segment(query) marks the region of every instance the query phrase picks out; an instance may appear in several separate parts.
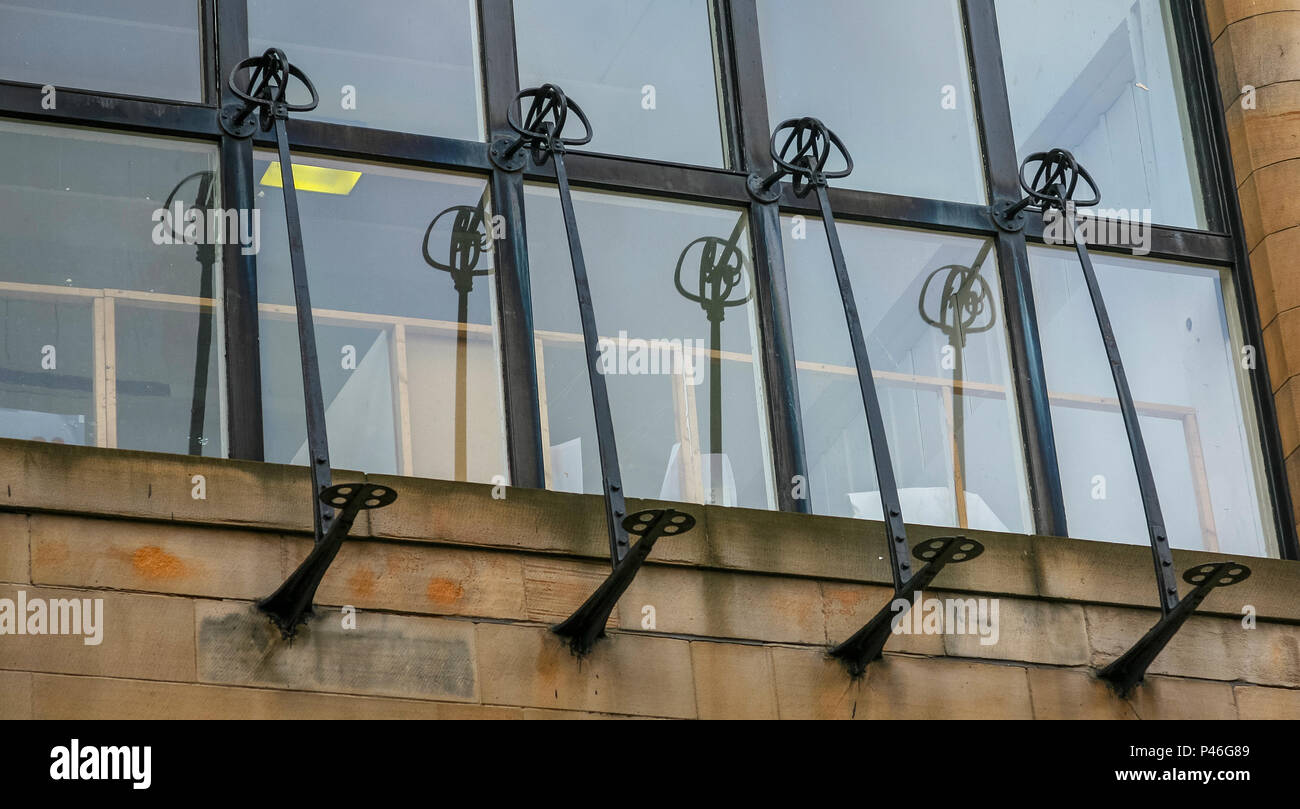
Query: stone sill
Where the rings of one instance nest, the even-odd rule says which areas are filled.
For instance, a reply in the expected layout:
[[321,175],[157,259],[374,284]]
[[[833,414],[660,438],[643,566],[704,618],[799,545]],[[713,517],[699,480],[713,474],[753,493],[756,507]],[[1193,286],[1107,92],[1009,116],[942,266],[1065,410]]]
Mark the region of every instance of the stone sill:
[[[0,439],[0,511],[43,512],[301,533],[312,531],[306,467]],[[493,499],[491,485],[335,471],[334,482],[367,480],[393,487],[400,495],[393,506],[361,515],[351,535],[358,540],[392,540],[545,553],[608,562],[608,543],[599,496],[505,487],[505,499]],[[657,544],[649,563],[891,586],[882,522],[690,504],[671,504],[697,517],[697,529],[679,538],[664,538]],[[1136,607],[1157,608],[1150,550],[1147,546],[969,530],[964,533],[983,542],[987,551],[975,562],[946,568],[934,585],[945,591]],[[1271,559],[1234,557],[1202,551],[1173,551],[1179,572],[1198,563],[1240,558],[1254,573],[1241,585],[1214,591],[1197,612],[1240,617],[1242,604],[1253,604],[1260,619],[1300,624],[1300,563]],[[953,534],[953,529],[910,524],[909,542]],[[205,476],[206,499],[193,499],[194,475]],[[629,499],[630,508],[643,508],[657,501]]]

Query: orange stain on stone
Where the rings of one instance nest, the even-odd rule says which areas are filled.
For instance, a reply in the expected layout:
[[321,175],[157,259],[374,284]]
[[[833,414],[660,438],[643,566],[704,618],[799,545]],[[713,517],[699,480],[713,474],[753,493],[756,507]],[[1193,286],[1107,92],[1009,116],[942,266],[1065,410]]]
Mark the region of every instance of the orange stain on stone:
[[374,594],[376,587],[376,577],[373,571],[368,567],[362,567],[355,570],[348,579],[348,584],[355,597],[362,599],[368,598]]
[[167,552],[157,546],[145,546],[136,550],[132,556],[132,564],[137,573],[152,578],[174,578],[186,575],[187,571],[186,566],[180,558],[173,554]]
[[455,603],[464,595],[464,589],[460,584],[450,579],[444,578],[432,578],[426,591],[429,599],[438,604],[447,605]]

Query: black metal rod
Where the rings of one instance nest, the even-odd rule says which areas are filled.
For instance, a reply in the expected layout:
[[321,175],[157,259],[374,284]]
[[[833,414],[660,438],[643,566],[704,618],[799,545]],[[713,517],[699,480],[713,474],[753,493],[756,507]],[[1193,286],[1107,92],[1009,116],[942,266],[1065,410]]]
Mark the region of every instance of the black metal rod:
[[861,396],[864,405],[881,503],[895,588],[900,590],[912,576],[911,565],[907,555],[906,532],[901,512],[901,504],[887,441],[886,430],[855,299],[825,184],[817,182],[814,186],[818,201],[844,310],[854,357]]
[[556,150],[553,154],[558,190],[569,248],[576,289],[593,406],[604,489],[604,501],[608,528],[612,567],[616,568],[628,553],[629,543],[627,532],[621,524],[626,512],[626,508],[607,387],[599,366],[599,338],[588,277],[562,151]]
[[1167,615],[1179,604],[1178,589],[1167,533],[1160,506],[1153,474],[1135,406],[1111,323],[1085,241],[1078,232],[1073,205],[1067,203],[1063,212],[1071,231],[1109,362],[1136,472],[1151,545],[1156,576],[1160,587],[1160,602],[1163,614]]
[[326,421],[317,348],[304,253],[300,218],[292,165],[284,119],[277,117],[273,119],[278,150],[296,308],[308,447],[308,463],[312,476],[315,526],[315,535],[319,544],[330,528],[334,510],[318,498],[331,484]]

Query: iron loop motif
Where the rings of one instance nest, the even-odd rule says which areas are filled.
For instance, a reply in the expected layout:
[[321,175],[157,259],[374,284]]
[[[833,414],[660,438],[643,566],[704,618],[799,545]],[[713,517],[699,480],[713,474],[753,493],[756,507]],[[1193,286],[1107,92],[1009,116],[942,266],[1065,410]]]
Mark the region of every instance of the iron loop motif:
[[[1100,190],[1091,176],[1077,161],[1070,151],[1059,148],[1033,154],[1022,162],[1019,175],[1020,185],[1027,195],[1045,209],[1052,208],[1064,209],[1067,203],[1072,203],[1077,207],[1088,207],[1100,203]],[[1087,183],[1091,197],[1085,200],[1074,199],[1081,178]],[[1033,165],[1038,166],[1031,181],[1026,178],[1026,170]]]
[[[675,269],[674,284],[680,295],[700,305],[710,321],[723,321],[726,309],[746,304],[752,299],[753,291],[748,282],[746,258],[738,243],[738,238],[744,231],[738,227],[729,239],[712,236],[702,236],[688,243],[679,256]],[[697,292],[688,291],[682,280],[682,271],[688,256],[696,245],[701,245],[697,277]],[[736,290],[743,287],[744,292],[741,297],[732,297]]]
[[[998,322],[991,287],[980,273],[981,266],[967,266],[954,264],[941,267],[930,274],[924,283],[918,303],[918,312],[925,323],[940,330],[946,335],[955,336],[964,348],[968,335],[989,331]],[[932,318],[926,309],[931,284],[940,276],[944,277],[942,292],[939,300],[937,316]]]
[[[454,287],[458,292],[469,292],[473,287],[473,278],[489,275],[492,268],[477,269],[483,254],[491,249],[484,204],[480,202],[479,206],[459,205],[450,207],[438,213],[427,228],[422,241],[422,255],[427,265],[452,275]],[[439,223],[449,216],[452,217],[450,238],[448,243],[446,263],[434,258],[429,247],[430,239]]]
[[[569,100],[558,85],[548,83],[535,88],[526,89],[520,92],[507,110],[507,123],[520,137],[505,151],[507,160],[523,145],[530,146],[534,162],[538,165],[544,165],[549,155],[563,151],[568,146],[580,146],[589,143],[592,138],[592,129],[585,114],[577,103]],[[571,110],[584,126],[584,135],[579,138],[564,138],[563,133]],[[525,99],[532,99],[522,125],[518,119],[517,110]]]

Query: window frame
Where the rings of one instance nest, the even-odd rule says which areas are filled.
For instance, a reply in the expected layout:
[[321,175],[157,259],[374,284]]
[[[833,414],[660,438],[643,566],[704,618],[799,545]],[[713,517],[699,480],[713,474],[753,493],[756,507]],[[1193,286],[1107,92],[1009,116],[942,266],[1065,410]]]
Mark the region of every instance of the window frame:
[[[710,5],[727,169],[695,166],[574,150],[566,161],[574,187],[709,203],[748,209],[772,468],[779,510],[808,513],[809,501],[792,497],[789,481],[806,470],[779,216],[784,213],[817,214],[814,199],[797,199],[786,184],[777,204],[755,203],[745,190],[748,173],[770,171],[768,116],[755,0],[706,0]],[[1028,266],[1027,244],[1044,242],[1041,222],[1012,234],[994,227],[989,206],[1021,198],[994,0],[952,0],[960,6],[989,205],[832,188],[830,196],[838,218],[992,238],[1001,282],[1031,512],[1036,533],[1066,536],[1063,500]],[[555,183],[549,167],[508,174],[488,160],[488,143],[292,119],[287,131],[294,151],[481,175],[487,179],[495,210],[505,215],[506,235],[495,260],[507,455],[512,486],[544,488],[543,453],[524,222],[523,183]],[[262,134],[243,141],[222,133],[217,120],[220,107],[235,100],[225,80],[232,66],[249,55],[245,0],[193,0],[199,7],[204,85],[201,103],[160,100],[59,88],[57,110],[42,109],[40,85],[0,79],[0,116],[37,122],[72,124],[205,140],[218,144],[225,206],[253,208],[253,150],[275,145]],[[1227,268],[1235,290],[1237,318],[1246,344],[1262,348],[1262,334],[1228,144],[1226,121],[1219,110],[1212,43],[1203,2],[1170,1],[1208,227],[1204,230],[1152,225],[1151,256]],[[263,453],[255,256],[244,256],[236,243],[223,250],[229,457],[262,461]],[[518,89],[512,0],[475,0],[487,138],[508,133],[505,111]],[[1261,437],[1269,507],[1282,559],[1300,559],[1296,530],[1266,358],[1259,349],[1249,391]]]

